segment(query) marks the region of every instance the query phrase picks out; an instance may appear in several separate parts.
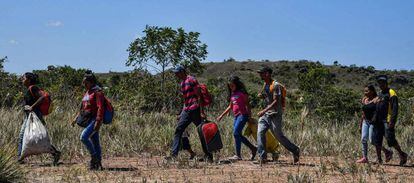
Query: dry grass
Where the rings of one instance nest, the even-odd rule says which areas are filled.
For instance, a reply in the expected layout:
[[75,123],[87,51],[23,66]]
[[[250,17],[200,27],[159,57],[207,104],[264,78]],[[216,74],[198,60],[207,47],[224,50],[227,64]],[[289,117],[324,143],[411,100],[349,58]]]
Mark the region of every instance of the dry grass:
[[[175,116],[162,113],[148,113],[144,114],[118,111],[114,124],[103,126],[101,134],[101,140],[104,158],[104,165],[123,168],[132,168],[133,171],[118,171],[88,172],[84,164],[89,160],[88,154],[79,139],[81,128],[69,126],[69,121],[73,118],[76,108],[65,107],[57,110],[46,118],[47,124],[52,141],[63,153],[63,165],[59,167],[43,167],[51,162],[50,157],[46,155],[29,158],[30,165],[24,165],[25,169],[31,171],[28,177],[30,181],[38,180],[46,182],[62,181],[67,182],[92,182],[96,181],[105,182],[152,182],[156,180],[163,182],[169,181],[178,182],[238,182],[242,181],[255,182],[278,180],[293,182],[341,182],[345,181],[358,182],[405,182],[410,182],[414,179],[412,168],[398,168],[393,166],[377,165],[357,165],[353,162],[360,156],[360,135],[358,130],[357,119],[341,124],[328,121],[315,120],[306,115],[306,111],[300,115],[285,114],[284,127],[287,136],[297,143],[301,148],[305,164],[310,164],[314,166],[287,166],[286,162],[291,162],[291,156],[282,148],[283,159],[285,163],[269,165],[262,167],[245,162],[228,165],[210,165],[184,160],[188,156],[181,152],[182,160],[171,164],[162,161],[159,157],[168,154],[176,121]],[[23,114],[16,109],[0,109],[0,145],[9,144],[16,144]],[[234,145],[232,134],[232,117],[227,117],[219,124],[224,145],[224,149],[215,157],[224,158],[233,155]],[[397,128],[397,136],[404,150],[412,156],[414,139],[412,134],[414,126],[400,124]],[[196,153],[202,154],[194,126],[192,124],[190,140]],[[244,158],[249,156],[247,148],[243,147]],[[398,157],[391,164],[397,164]],[[16,154],[14,147],[12,154]],[[214,114],[210,114],[212,119]],[[412,164],[411,159],[408,164]],[[370,152],[374,151],[371,147]]]

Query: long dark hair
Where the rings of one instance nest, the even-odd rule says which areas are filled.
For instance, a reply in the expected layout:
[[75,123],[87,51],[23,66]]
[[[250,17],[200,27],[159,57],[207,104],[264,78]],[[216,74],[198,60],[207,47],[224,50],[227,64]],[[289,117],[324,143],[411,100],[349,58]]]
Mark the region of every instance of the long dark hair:
[[[244,84],[240,79],[238,76],[231,76],[229,79],[229,83],[231,83],[235,84],[236,87],[236,91],[239,91],[247,95],[248,95],[248,93]],[[230,101],[232,93],[230,86],[230,84],[226,85],[228,86],[228,101]]]
[[38,75],[34,73],[30,72],[25,72],[23,76],[27,79],[29,79],[30,83],[30,85],[34,85],[38,83]]
[[87,81],[96,85],[97,84],[98,84],[97,78],[96,77],[91,70],[86,70],[84,76],[83,80],[86,81]]
[[364,87],[369,88],[367,89],[373,93],[373,96],[374,98],[378,96],[374,85],[370,84],[369,84]]

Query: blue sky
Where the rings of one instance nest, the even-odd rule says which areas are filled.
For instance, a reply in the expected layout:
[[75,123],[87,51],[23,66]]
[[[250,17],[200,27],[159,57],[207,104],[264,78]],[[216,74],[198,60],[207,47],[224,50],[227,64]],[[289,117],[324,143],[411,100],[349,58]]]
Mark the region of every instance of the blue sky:
[[187,31],[196,31],[201,33],[200,39],[208,45],[208,61],[219,61],[231,57],[240,60],[260,60],[264,59],[275,60],[285,59],[290,60],[307,59],[330,64],[335,60],[344,65],[356,64],[363,66],[372,65],[379,69],[413,69],[414,47],[414,1],[364,0],[347,1],[331,0],[310,0],[294,1],[264,0],[260,1],[244,0],[153,0],[149,1],[127,0],[120,1],[92,0],[30,0],[24,1],[0,0],[0,57],[8,56],[9,60],[5,65],[6,71],[16,73],[45,68],[49,65],[68,65],[78,68],[89,68],[99,72],[132,70],[124,65],[128,54],[126,50],[135,37],[141,36],[145,25],[170,26],[174,28],[182,27]]

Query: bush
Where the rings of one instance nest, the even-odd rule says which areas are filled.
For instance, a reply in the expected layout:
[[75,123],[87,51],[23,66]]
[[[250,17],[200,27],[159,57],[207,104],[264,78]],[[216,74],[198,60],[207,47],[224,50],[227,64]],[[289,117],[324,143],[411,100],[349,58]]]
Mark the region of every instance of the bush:
[[0,148],[0,182],[5,183],[24,182],[24,173],[20,166],[17,163],[14,157],[14,153],[11,149],[9,145],[2,145],[2,148]]
[[313,66],[303,73],[299,74],[299,87],[301,90],[304,99],[303,102],[313,113],[321,117],[341,121],[348,119],[353,116],[355,112],[359,111],[359,106],[358,102],[359,98],[359,94],[354,91],[350,89],[342,88],[334,86],[335,80],[334,75],[326,68],[318,66]]

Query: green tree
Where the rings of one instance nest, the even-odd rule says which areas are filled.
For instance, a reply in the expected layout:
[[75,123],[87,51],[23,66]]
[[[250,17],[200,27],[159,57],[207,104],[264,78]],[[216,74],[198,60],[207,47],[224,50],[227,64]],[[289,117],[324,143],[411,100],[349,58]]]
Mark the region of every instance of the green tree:
[[[207,55],[207,45],[202,43],[199,39],[200,32],[185,32],[183,28],[179,28],[175,30],[170,27],[147,26],[143,32],[145,36],[135,39],[130,45],[128,49],[129,55],[126,65],[137,67],[141,69],[150,67],[161,73],[161,88],[164,90],[166,76],[165,74],[165,70],[172,66],[181,65],[187,67],[190,72],[201,72],[203,68],[200,62],[205,59]],[[156,66],[150,65],[155,62]]]
[[358,102],[360,95],[354,91],[350,89],[341,88],[334,85],[335,81],[335,77],[326,67],[320,66],[310,66],[306,72],[299,74],[299,89],[303,92],[304,103],[310,110],[319,116],[337,120],[338,121],[342,121],[350,117],[352,117],[355,112],[359,110],[359,106]]
[[3,65],[4,63],[7,59],[7,57],[3,57],[5,58],[0,58],[0,72],[3,73],[4,71],[4,66]]

